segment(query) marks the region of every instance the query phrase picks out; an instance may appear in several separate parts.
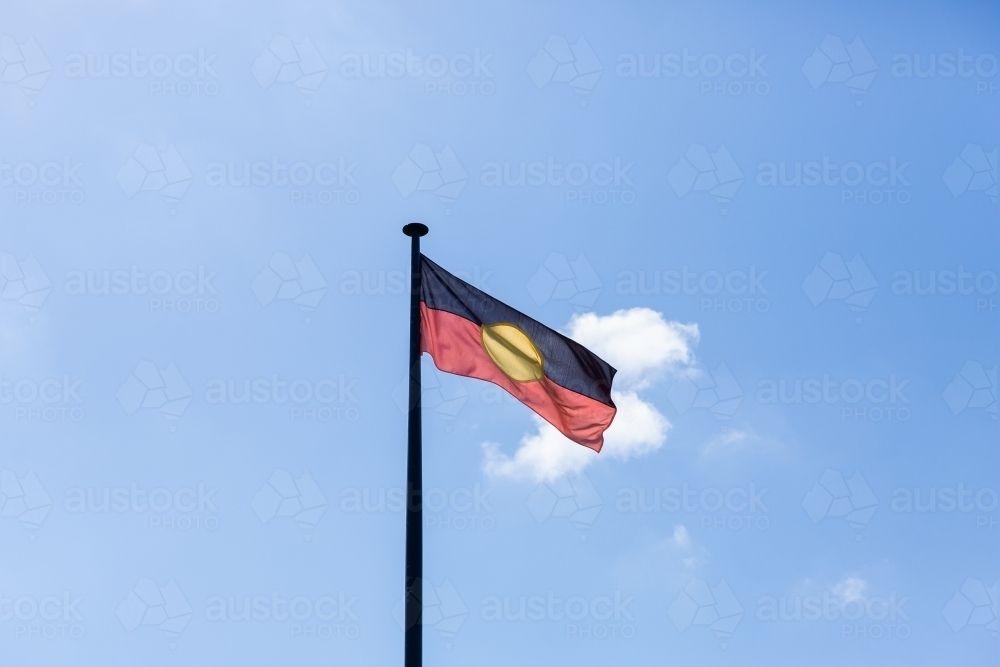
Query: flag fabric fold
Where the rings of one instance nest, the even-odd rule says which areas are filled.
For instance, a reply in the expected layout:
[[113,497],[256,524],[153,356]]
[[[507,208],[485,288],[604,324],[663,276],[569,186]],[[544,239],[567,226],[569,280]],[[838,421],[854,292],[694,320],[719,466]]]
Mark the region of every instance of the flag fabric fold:
[[615,369],[581,345],[492,297],[446,271],[425,256],[421,256],[421,351],[430,354],[438,370],[491,382],[504,389],[550,423],[570,440],[599,452],[604,442],[604,432],[614,420],[616,408],[610,394]]

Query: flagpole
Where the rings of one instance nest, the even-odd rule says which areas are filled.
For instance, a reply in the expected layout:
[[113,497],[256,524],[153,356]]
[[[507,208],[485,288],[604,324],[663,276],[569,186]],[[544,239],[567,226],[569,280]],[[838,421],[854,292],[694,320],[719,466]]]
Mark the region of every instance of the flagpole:
[[402,228],[403,233],[411,238],[411,272],[409,362],[409,393],[407,467],[407,486],[404,606],[405,612],[404,649],[404,667],[422,667],[422,661],[422,531],[422,450],[420,336],[421,266],[420,237],[428,233],[428,227],[420,223],[409,223]]

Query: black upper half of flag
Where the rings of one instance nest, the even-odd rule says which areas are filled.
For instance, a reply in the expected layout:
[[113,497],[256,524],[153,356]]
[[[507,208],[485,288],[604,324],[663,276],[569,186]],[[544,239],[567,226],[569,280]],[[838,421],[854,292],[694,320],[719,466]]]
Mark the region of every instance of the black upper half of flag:
[[516,326],[529,336],[542,355],[544,372],[550,380],[565,388],[610,406],[614,407],[610,392],[616,369],[580,344],[496,299],[448,272],[421,254],[422,278],[421,299],[428,308],[448,312],[466,319],[481,327],[504,323]]

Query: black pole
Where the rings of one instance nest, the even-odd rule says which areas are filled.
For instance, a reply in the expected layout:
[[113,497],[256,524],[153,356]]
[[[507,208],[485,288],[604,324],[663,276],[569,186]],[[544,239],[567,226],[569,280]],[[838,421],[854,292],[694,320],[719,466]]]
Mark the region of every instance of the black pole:
[[421,406],[420,337],[421,318],[420,314],[421,270],[420,237],[428,233],[428,227],[420,223],[411,223],[403,226],[403,233],[411,238],[411,279],[409,361],[409,392],[407,470],[407,495],[404,608],[405,612],[404,667],[422,667],[422,626],[421,621],[422,603],[422,441]]

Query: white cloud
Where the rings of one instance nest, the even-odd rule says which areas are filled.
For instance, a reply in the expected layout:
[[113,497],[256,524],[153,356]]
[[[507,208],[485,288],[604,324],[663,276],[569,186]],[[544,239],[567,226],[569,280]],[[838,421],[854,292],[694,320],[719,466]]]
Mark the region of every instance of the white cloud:
[[601,453],[622,461],[650,453],[660,448],[665,441],[671,424],[652,404],[644,401],[635,392],[626,392],[612,391],[612,397],[618,409],[615,419],[605,433],[605,445]]
[[868,585],[865,580],[855,576],[845,576],[843,579],[832,587],[831,592],[840,599],[842,605],[852,602],[857,602],[865,599],[865,592]]
[[699,446],[699,452],[702,460],[715,466],[723,466],[731,468],[744,466],[749,460],[759,461],[765,458],[777,459],[788,454],[789,445],[786,439],[770,435],[762,436],[752,427],[728,428],[718,433]]
[[[604,316],[588,313],[574,316],[568,326],[570,337],[593,351],[619,370],[611,393],[619,412],[605,434],[605,444],[600,455],[622,461],[648,454],[661,448],[672,425],[656,407],[639,396],[638,391],[648,387],[677,364],[690,363],[694,357],[690,345],[698,339],[698,326],[666,321],[660,313],[646,308],[633,308]],[[553,480],[565,475],[578,473],[595,461],[598,454],[571,441],[542,419],[535,416],[536,431],[525,435],[513,456],[505,455],[496,443],[484,443],[484,469],[488,475],[515,478],[531,478],[537,481]]]
[[672,539],[674,544],[679,548],[685,550],[689,550],[691,546],[691,541],[690,536],[686,528],[683,524],[678,524],[675,528]]
[[648,591],[659,591],[665,597],[667,592],[684,586],[689,579],[703,570],[707,563],[707,555],[704,547],[692,539],[684,524],[677,524],[670,535],[663,536],[644,531],[639,538],[639,544],[623,549],[616,557],[612,565],[613,576],[617,584],[625,589],[638,588]]
[[571,441],[540,417],[533,416],[538,432],[525,435],[513,457],[505,455],[496,443],[488,442],[483,443],[484,455],[484,469],[487,475],[516,478],[532,477],[536,481],[547,481],[580,471],[588,465],[598,454]]
[[723,432],[709,441],[704,445],[702,453],[706,456],[725,456],[730,455],[742,449],[747,443],[749,432],[745,430],[731,429]]
[[587,347],[618,370],[616,386],[634,389],[643,389],[659,378],[663,371],[678,363],[689,364],[693,357],[691,346],[697,343],[700,335],[697,324],[685,324],[665,320],[662,314],[648,308],[635,308],[619,311],[607,316],[600,316],[594,313],[575,314],[568,326],[569,337]]

